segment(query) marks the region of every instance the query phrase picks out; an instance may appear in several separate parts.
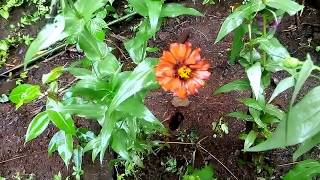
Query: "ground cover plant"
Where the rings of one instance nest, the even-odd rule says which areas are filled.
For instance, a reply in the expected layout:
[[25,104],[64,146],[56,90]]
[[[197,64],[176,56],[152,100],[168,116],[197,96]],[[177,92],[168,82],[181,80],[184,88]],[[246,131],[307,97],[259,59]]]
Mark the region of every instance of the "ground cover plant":
[[[48,22],[32,41],[28,37],[28,48],[23,58],[22,66],[32,72],[31,64],[55,52],[68,47],[78,55],[69,62],[51,66],[50,70],[37,76],[41,79],[41,83],[32,83],[19,80],[18,86],[2,97],[4,105],[14,104],[8,112],[18,112],[34,103],[40,102],[44,103],[26,121],[22,146],[30,146],[44,136],[49,140],[44,143],[48,148],[42,150],[49,153],[51,159],[60,157],[65,165],[64,169],[49,172],[54,179],[87,179],[92,177],[86,168],[90,161],[102,167],[98,172],[108,171],[112,174],[103,178],[132,179],[148,179],[156,177],[160,179],[223,179],[227,178],[242,179],[268,178],[279,179],[311,179],[320,173],[317,152],[319,128],[318,117],[320,104],[319,97],[317,56],[316,30],[318,26],[299,22],[302,14],[309,2],[265,0],[256,0],[232,2],[214,1],[191,1],[186,3],[156,0],[130,0],[123,2],[100,0],[93,3],[87,0],[63,0],[49,2],[42,1],[10,1],[0,7],[1,16],[5,19],[9,19],[11,10],[25,3],[36,3],[38,16],[28,15],[30,21],[22,18],[21,22],[26,25],[31,25],[48,12]],[[297,27],[284,32],[296,31],[299,26],[313,29],[311,35],[306,39],[308,51],[297,56],[279,36],[281,25],[288,18],[292,18]],[[126,23],[133,34],[125,38],[112,32],[115,24],[119,24],[120,28]],[[279,165],[268,153],[276,153],[280,147],[284,150],[285,162]],[[27,156],[19,156],[6,160],[0,161],[0,165],[22,158]],[[6,59],[11,45],[2,45]],[[61,82],[64,77],[72,77],[64,86]],[[116,6],[117,2],[121,10],[120,17]],[[164,34],[167,26],[171,28],[169,33]],[[20,74],[20,79],[32,75]],[[5,176],[9,173],[0,171],[0,176]],[[170,33],[178,37],[174,40],[170,37]],[[115,38],[121,42],[117,45],[112,38]],[[200,21],[189,28],[189,24]],[[283,166],[287,168],[283,171],[279,170]],[[313,13],[319,12],[311,7]],[[27,175],[34,172],[22,172]],[[2,115],[8,113],[3,109]],[[183,29],[182,33],[175,29]],[[219,9],[223,14],[216,13]],[[207,53],[212,50],[217,53]],[[207,27],[202,30],[199,26]],[[214,26],[214,31],[209,30]],[[231,40],[229,34],[233,35]]]

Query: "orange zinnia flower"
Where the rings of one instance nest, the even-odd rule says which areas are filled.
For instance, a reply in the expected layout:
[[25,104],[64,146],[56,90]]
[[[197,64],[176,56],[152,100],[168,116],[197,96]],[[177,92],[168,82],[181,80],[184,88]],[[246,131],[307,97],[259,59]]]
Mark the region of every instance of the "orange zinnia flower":
[[208,70],[210,66],[208,60],[201,59],[200,53],[202,49],[198,48],[192,51],[192,44],[188,42],[183,44],[174,43],[170,45],[170,51],[164,51],[159,63],[156,67],[156,78],[159,83],[164,90],[173,92],[173,95],[184,99],[185,98],[190,95],[197,93],[200,87],[204,86],[206,80],[209,78],[210,74]]

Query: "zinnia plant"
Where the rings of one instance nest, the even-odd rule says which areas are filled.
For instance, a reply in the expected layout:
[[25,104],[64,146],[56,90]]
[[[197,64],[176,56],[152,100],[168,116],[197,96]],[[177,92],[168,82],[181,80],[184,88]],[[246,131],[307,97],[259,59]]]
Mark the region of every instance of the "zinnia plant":
[[156,78],[159,83],[164,90],[172,92],[174,96],[176,96],[182,99],[186,99],[190,95],[197,93],[199,88],[203,87],[205,84],[205,80],[207,80],[211,74],[208,70],[210,66],[208,60],[202,59],[200,54],[202,49],[198,48],[192,51],[192,46],[190,42],[183,43],[185,44],[174,43],[170,45],[170,51],[164,51],[163,54],[160,58],[159,64],[156,67]]

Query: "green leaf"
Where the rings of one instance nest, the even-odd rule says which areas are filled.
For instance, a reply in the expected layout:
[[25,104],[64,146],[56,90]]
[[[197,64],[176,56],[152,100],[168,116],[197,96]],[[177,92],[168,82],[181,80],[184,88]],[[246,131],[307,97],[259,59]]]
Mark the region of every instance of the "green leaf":
[[314,68],[313,62],[312,61],[310,55],[309,56],[308,54],[307,59],[304,63],[299,73],[297,78],[295,87],[290,104],[291,107],[294,103],[299,92],[303,86],[303,85],[307,79],[311,74],[311,73]]
[[[146,4],[146,1],[136,0],[128,0],[128,3],[133,7],[134,11],[145,17],[148,15],[148,8]],[[149,1],[151,0],[147,0]]]
[[50,71],[50,73],[46,74],[45,73],[42,77],[42,83],[44,84],[49,83],[58,79],[62,74],[64,70],[64,66],[61,66],[57,67]]
[[254,94],[257,100],[260,94],[261,81],[262,71],[260,62],[257,62],[248,69],[246,71],[248,79],[249,79],[251,88]]
[[72,135],[65,133],[64,132],[65,139],[64,137],[63,145],[62,143],[59,147],[58,145],[58,152],[60,156],[63,160],[66,165],[68,166],[69,163],[72,157],[73,151],[73,140]]
[[76,133],[76,129],[75,128],[74,123],[71,117],[66,118],[63,114],[52,110],[48,110],[46,111],[50,119],[55,125],[57,127],[61,130],[62,130],[68,134],[74,134]]
[[92,1],[88,0],[77,0],[77,1],[74,5],[75,7],[78,11],[83,17],[86,21],[89,21],[93,15],[93,13],[97,11],[99,9],[103,7],[107,4],[108,1],[106,0],[95,0],[94,3]]
[[46,112],[42,112],[35,116],[29,125],[27,131],[26,135],[26,139],[25,141],[27,142],[31,140],[36,138],[37,137],[47,128],[50,121],[50,120],[47,113]]
[[257,100],[250,98],[244,98],[246,99],[241,99],[240,102],[241,102],[248,107],[253,108],[257,110],[262,111],[264,108],[264,106],[260,104]]
[[242,120],[249,121],[253,121],[253,120],[252,116],[248,115],[249,114],[242,112],[238,111],[236,112],[232,112],[228,114],[227,115],[227,116],[235,118]]
[[9,18],[9,14],[8,10],[0,9],[0,14],[4,19],[8,19]]
[[280,81],[276,88],[275,89],[272,95],[271,96],[270,100],[267,102],[269,103],[274,100],[275,96],[276,97],[283,92],[292,87],[295,85],[295,81],[294,77],[288,77]]
[[319,97],[320,90],[320,86],[311,90],[301,101],[291,108],[288,114],[287,120],[282,120],[273,134],[273,135],[264,142],[256,146],[249,149],[249,151],[262,151],[282,147],[298,144],[303,142],[319,133],[320,125],[320,95]]
[[273,37],[269,39],[266,37],[262,37],[255,40],[255,41],[260,44],[259,48],[265,52],[272,58],[274,62],[280,63],[281,62],[287,58],[291,56],[290,55],[286,48],[281,44],[277,38]]
[[108,112],[110,114],[123,102],[136,93],[140,91],[146,87],[149,84],[155,81],[154,71],[154,67],[157,62],[157,61],[153,59],[147,58],[147,59],[140,63],[134,70],[130,75],[121,85],[115,95],[110,105]]
[[246,136],[244,144],[244,150],[248,149],[248,148],[254,144],[255,140],[257,137],[258,133],[253,130],[251,130],[247,136]]
[[286,116],[286,113],[285,112],[281,110],[277,107],[271,104],[267,104],[264,109],[264,112],[277,118],[280,120],[285,120]]
[[58,151],[58,152],[60,156],[63,160],[68,167],[68,165],[72,157],[73,151],[73,142],[72,135],[68,134],[67,134],[63,131],[59,131],[54,135],[50,141],[48,149],[49,156],[50,154],[51,156],[54,151]]
[[232,46],[229,58],[229,60],[233,65],[235,62],[237,60],[235,59],[239,57],[241,50],[242,50],[244,45],[243,38],[247,31],[247,30],[244,25],[243,26],[239,26],[239,27],[235,29],[233,39]]
[[246,90],[250,89],[250,83],[247,79],[243,79],[241,80],[236,80],[225,85],[221,87],[213,93],[215,94],[213,95],[222,94],[220,93],[225,93],[237,90]]
[[252,116],[255,123],[261,128],[265,129],[267,126],[264,122],[263,123],[260,117],[261,116],[261,112],[255,109],[251,108],[249,108],[249,111],[251,115]]
[[147,0],[146,3],[148,9],[148,13],[151,29],[151,31],[155,33],[157,29],[158,23],[160,16],[163,2],[159,0]]
[[65,21],[64,17],[59,15],[55,18],[55,19],[53,24],[50,24],[46,25],[44,29],[40,31],[40,32],[37,37],[31,44],[26,53],[24,61],[24,66],[26,67],[28,63],[30,63],[35,56],[39,55],[40,51],[65,38],[66,34],[64,33]]
[[266,3],[267,6],[274,8],[278,10],[281,10],[286,12],[291,16],[292,16],[303,9],[305,7],[301,5],[292,0],[267,0]]
[[107,107],[106,105],[96,104],[73,104],[69,105],[65,105],[63,108],[64,112],[70,114],[74,114],[78,116],[87,118],[92,119],[98,119],[103,118],[105,113],[107,109]]
[[140,118],[145,120],[149,122],[155,123],[159,123],[158,119],[154,116],[150,110],[144,105],[142,99],[136,96],[132,96],[118,106],[116,110],[118,111],[127,113],[134,117]]
[[252,14],[264,9],[266,7],[265,6],[262,1],[251,1],[246,4],[239,7],[230,15],[229,15],[223,23],[221,28],[215,41],[215,43],[219,42],[222,39],[228,34],[234,30],[242,24],[245,19],[249,19],[249,18]]
[[36,99],[40,96],[41,92],[40,91],[40,86],[36,85],[27,84],[23,84],[18,86],[12,90],[9,97],[10,101],[16,104],[16,107],[17,109],[22,105],[26,103],[28,103]]
[[319,133],[314,136],[308,139],[302,143],[294,153],[293,156],[293,160],[295,161],[302,155],[309,151],[314,147],[320,143],[320,133]]
[[112,149],[119,154],[122,158],[126,160],[130,160],[130,157],[127,148],[127,139],[128,139],[127,135],[125,131],[120,129],[120,130],[115,131],[112,135],[112,139],[111,144]]
[[314,160],[306,160],[300,162],[284,176],[283,180],[310,180],[314,178],[312,177],[315,177],[320,174],[320,164],[318,161]]
[[161,13],[161,17],[175,17],[183,15],[201,16],[202,16],[202,13],[192,8],[188,8],[180,4],[176,3],[170,3],[163,5],[163,7]]

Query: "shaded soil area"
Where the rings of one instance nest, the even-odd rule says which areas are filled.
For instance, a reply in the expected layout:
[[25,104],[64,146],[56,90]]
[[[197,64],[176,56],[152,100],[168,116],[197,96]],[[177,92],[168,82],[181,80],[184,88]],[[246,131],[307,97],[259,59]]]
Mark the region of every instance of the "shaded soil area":
[[[197,95],[190,97],[190,106],[175,108],[171,103],[172,95],[161,90],[151,92],[146,99],[146,103],[155,115],[167,126],[171,123],[174,115],[178,113],[184,117],[176,130],[170,131],[170,135],[163,140],[172,142],[198,140],[202,139],[201,144],[204,149],[199,148],[194,145],[171,144],[170,147],[164,147],[149,156],[145,157],[145,168],[135,175],[141,179],[179,179],[179,174],[184,175],[186,165],[194,165],[199,168],[206,162],[214,165],[218,179],[233,179],[230,171],[239,179],[255,179],[259,177],[273,177],[278,180],[291,166],[278,167],[277,165],[291,162],[291,156],[293,149],[285,150],[277,150],[266,153],[264,158],[265,166],[261,168],[262,172],[258,174],[257,169],[252,161],[252,154],[242,153],[243,141],[239,139],[239,134],[247,129],[244,122],[223,116],[227,113],[238,110],[246,110],[237,100],[237,98],[250,96],[250,92],[234,92],[213,97],[213,91],[222,85],[245,76],[240,65],[230,65],[227,61],[228,53],[232,40],[231,35],[217,45],[213,43],[223,21],[231,10],[230,6],[235,5],[233,1],[224,2],[211,6],[204,6],[199,2],[195,4],[187,1],[186,5],[197,9],[204,13],[204,17],[181,17],[174,19],[168,19],[158,33],[155,40],[150,41],[150,44],[163,50],[168,49],[169,43],[189,41],[195,46],[202,48],[202,57],[209,60],[212,66],[210,70],[212,74],[205,87]],[[53,157],[47,157],[47,146],[56,129],[51,126],[37,139],[24,145],[24,137],[28,125],[34,116],[43,109],[44,99],[15,110],[14,106],[8,103],[0,104],[0,176],[12,177],[18,172],[35,175],[37,179],[50,179],[60,171],[64,176],[71,175],[72,167],[66,168],[62,161],[55,153]],[[320,45],[316,28],[309,24],[320,23],[319,12],[308,7],[300,18],[300,23],[297,27],[295,17],[285,17],[278,31],[278,36],[281,42],[286,45],[292,55],[303,59],[309,51],[314,58],[318,64],[319,56],[315,51],[315,46]],[[27,82],[32,83],[40,83],[42,74],[48,73],[54,67],[61,65],[68,65],[73,61],[81,58],[81,54],[67,50],[65,53],[48,62],[38,64],[40,68],[35,68],[29,71]],[[107,160],[102,167],[98,162],[92,164],[90,154],[84,159],[85,179],[112,179],[106,168]],[[126,69],[133,68],[126,60],[127,55],[122,53],[121,37],[127,37],[131,35],[130,31],[131,23],[123,23],[112,29],[113,35],[111,39],[115,45],[121,47],[116,49],[120,57],[125,64]],[[212,123],[221,121],[228,124],[229,133],[221,136],[214,136],[212,129]],[[169,158],[177,159],[176,172],[167,172],[165,164]],[[65,86],[73,80],[72,76],[66,75],[59,79],[60,87]],[[276,104],[283,108],[286,107],[287,98],[291,94],[283,94]],[[98,128],[89,122],[79,119],[76,124]],[[270,165],[276,172],[271,175],[267,174],[266,170]],[[311,80],[304,89],[305,91],[316,84]],[[279,73],[273,78],[282,79],[286,74]],[[203,150],[209,151],[212,156]],[[155,54],[158,58],[161,54]]]

